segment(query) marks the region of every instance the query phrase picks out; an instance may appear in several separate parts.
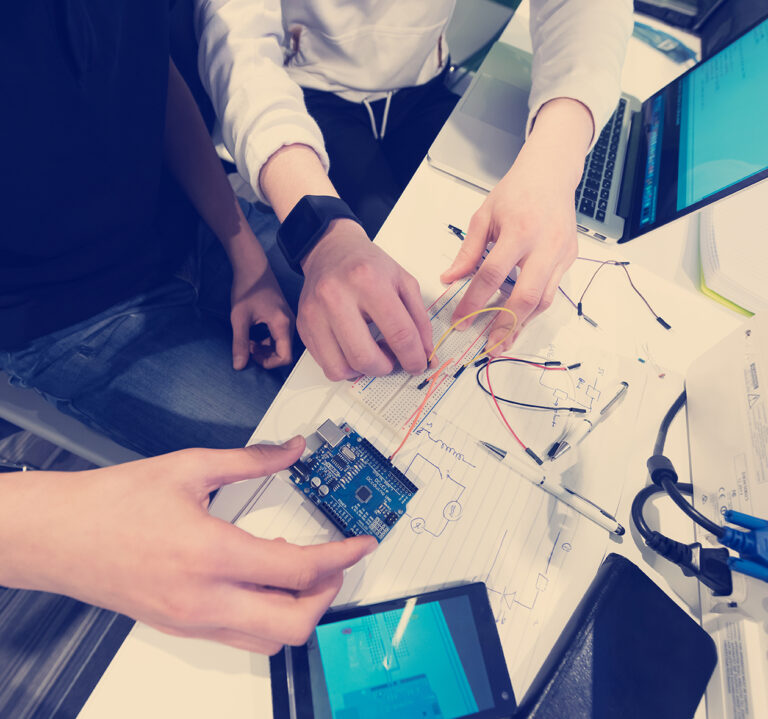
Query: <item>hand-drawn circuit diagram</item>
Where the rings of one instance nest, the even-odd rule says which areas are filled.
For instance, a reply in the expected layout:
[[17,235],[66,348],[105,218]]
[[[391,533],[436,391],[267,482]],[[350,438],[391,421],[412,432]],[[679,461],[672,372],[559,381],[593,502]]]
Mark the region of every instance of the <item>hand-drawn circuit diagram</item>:
[[405,519],[410,519],[410,528],[416,534],[426,533],[436,537],[441,536],[451,522],[457,521],[462,515],[463,509],[460,501],[467,488],[452,477],[447,470],[443,470],[420,453],[416,453],[405,471],[406,476],[419,477],[422,483],[419,507],[428,509],[413,516],[406,512]]

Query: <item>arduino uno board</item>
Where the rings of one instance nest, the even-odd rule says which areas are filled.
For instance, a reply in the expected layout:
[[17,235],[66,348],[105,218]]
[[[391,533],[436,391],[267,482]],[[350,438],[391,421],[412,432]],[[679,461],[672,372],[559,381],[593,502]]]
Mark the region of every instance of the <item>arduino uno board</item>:
[[329,419],[318,428],[317,433],[322,442],[316,450],[290,467],[290,479],[345,536],[372,535],[380,542],[404,514],[408,502],[419,489],[367,440],[359,435],[346,422],[339,426]]

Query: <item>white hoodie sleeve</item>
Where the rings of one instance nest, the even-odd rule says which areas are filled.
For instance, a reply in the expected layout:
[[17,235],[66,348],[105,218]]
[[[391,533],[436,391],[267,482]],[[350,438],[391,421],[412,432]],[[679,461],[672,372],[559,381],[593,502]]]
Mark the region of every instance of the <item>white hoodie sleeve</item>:
[[530,112],[528,126],[529,132],[540,108],[549,100],[561,97],[571,98],[581,101],[591,112],[595,128],[593,143],[615,109],[620,95],[620,85],[627,44],[633,28],[633,0],[531,0],[530,27],[533,49],[532,89],[529,102]]
[[203,84],[211,99],[221,126],[222,138],[240,174],[252,188],[259,200],[267,203],[259,184],[259,172],[270,156],[282,146],[297,143],[304,144],[314,149],[327,172],[329,162],[320,129],[306,110],[301,88],[291,80],[284,68],[283,40],[284,35],[280,0],[195,0],[195,24],[199,40],[198,68]]

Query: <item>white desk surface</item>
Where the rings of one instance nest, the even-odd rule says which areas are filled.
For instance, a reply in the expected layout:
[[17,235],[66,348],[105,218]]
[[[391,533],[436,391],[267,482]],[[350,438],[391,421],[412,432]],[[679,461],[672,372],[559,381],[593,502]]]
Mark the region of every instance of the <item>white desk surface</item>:
[[[133,629],[80,714],[83,719],[154,717],[272,717],[267,659],[205,641],[173,638],[140,624]],[[692,360],[743,321],[741,317],[706,298],[697,290],[697,218],[693,215],[622,246],[603,246],[590,238],[580,237],[580,253],[593,257],[614,257],[628,260],[653,274],[643,275],[643,290],[652,294],[655,307],[673,326],[672,332],[657,331],[643,349],[650,360],[671,375],[655,385],[654,403],[658,403],[659,419],[681,388],[679,380]],[[376,240],[423,283],[434,283],[447,260],[440,257],[453,252],[449,233],[436,231],[449,221],[463,227],[484,198],[482,192],[424,164],[419,169]],[[306,354],[256,433],[263,439],[286,438],[299,423],[297,395],[328,384],[314,363]],[[632,37],[623,78],[623,89],[643,99],[685,69]],[[698,584],[641,547],[630,532],[615,550],[627,555],[684,606],[695,609],[698,605]],[[631,468],[618,519],[629,528],[629,507],[635,491],[645,483],[644,448],[652,448],[653,436],[640,437],[638,461]],[[684,482],[689,467],[684,422],[676,421],[671,428],[668,447]],[[626,326],[616,328],[616,350],[631,356],[639,351],[631,313],[637,297],[622,294],[628,312]],[[436,267],[415,266],[410,246],[416,238],[447,243],[437,254]],[[683,541],[693,541],[693,527],[680,514],[664,506],[660,507],[663,529]],[[528,7],[525,1],[510,23],[502,39],[523,46],[530,43],[527,28]],[[705,716],[701,706],[696,717]]]

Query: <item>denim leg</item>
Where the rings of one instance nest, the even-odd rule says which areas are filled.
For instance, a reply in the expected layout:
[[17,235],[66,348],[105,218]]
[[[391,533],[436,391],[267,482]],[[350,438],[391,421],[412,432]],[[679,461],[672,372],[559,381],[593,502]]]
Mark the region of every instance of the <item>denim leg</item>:
[[244,445],[282,385],[282,374],[252,365],[238,373],[232,369],[230,326],[226,323],[198,311],[195,291],[189,283],[174,279],[163,286],[115,306],[93,318],[37,340],[22,351],[0,353],[0,364],[18,386],[34,387],[59,408],[120,443],[147,456],[192,446],[235,447]]
[[[149,292],[130,298],[87,320],[38,339],[19,352],[0,352],[0,365],[16,385],[34,388],[60,409],[125,446],[148,456],[188,447],[237,447],[245,444],[279,390],[290,369],[265,370],[252,362],[242,371],[232,370],[232,337],[229,319],[229,299],[232,275],[226,254],[207,228],[202,228],[199,277],[175,278]],[[295,310],[303,279],[290,269],[276,244],[277,219],[270,209],[240,201],[247,219],[263,246],[291,307]],[[296,341],[294,357],[304,348]]]
[[251,228],[263,247],[273,271],[290,306],[295,314],[297,310],[299,297],[303,284],[303,276],[294,272],[288,264],[277,244],[276,235],[279,223],[273,211],[264,205],[260,204],[252,204],[240,199],[240,205]]

